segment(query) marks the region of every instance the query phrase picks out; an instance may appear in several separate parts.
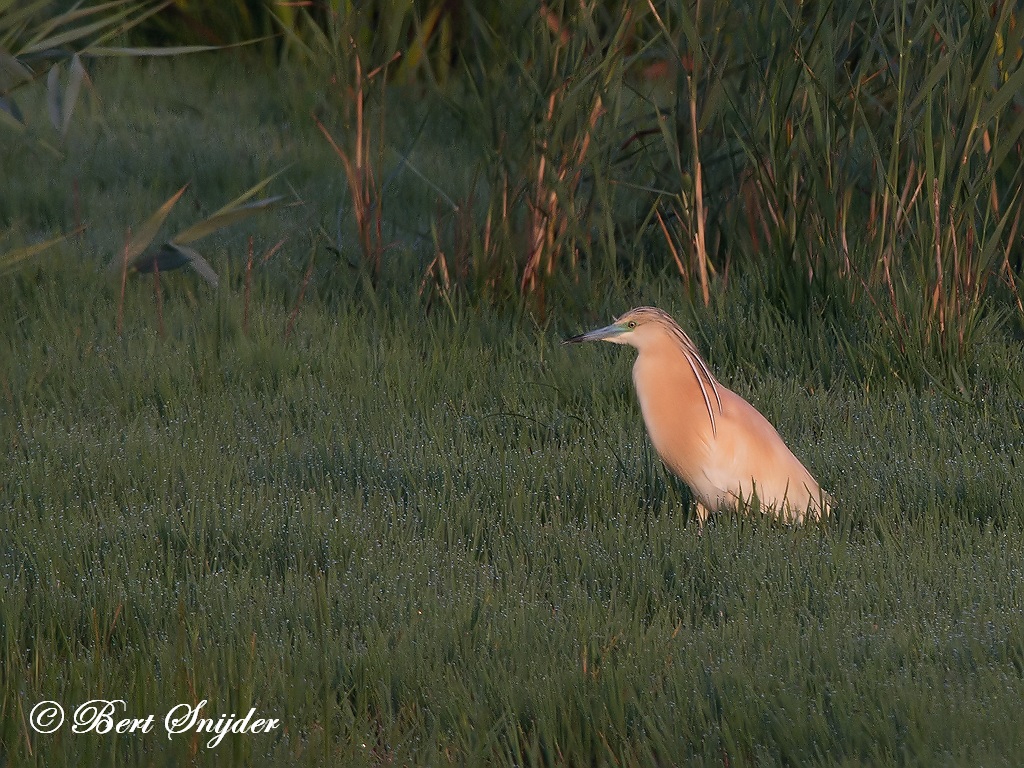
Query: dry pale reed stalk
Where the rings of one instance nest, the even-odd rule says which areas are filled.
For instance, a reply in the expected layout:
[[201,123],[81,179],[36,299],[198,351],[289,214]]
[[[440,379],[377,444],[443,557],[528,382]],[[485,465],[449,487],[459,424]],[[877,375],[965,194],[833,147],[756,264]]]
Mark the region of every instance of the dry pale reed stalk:
[[120,293],[116,325],[116,331],[118,336],[122,336],[123,322],[123,313],[126,285],[127,272],[129,259],[129,250],[131,239],[131,229],[129,226],[126,231],[122,262],[120,289]]

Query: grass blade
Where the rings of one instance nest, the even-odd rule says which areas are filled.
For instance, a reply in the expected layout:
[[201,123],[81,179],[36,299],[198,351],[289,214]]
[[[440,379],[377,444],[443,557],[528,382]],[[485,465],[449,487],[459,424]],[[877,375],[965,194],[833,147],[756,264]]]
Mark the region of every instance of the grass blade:
[[110,265],[112,269],[120,266],[121,260],[132,262],[151,244],[170,211],[178,201],[187,188],[187,183],[159,207],[146,221],[129,242],[120,258],[115,258]]
[[67,235],[63,234],[33,245],[15,249],[6,253],[0,254],[0,273],[4,272],[12,268],[30,258],[44,251],[66,239]]
[[189,243],[203,238],[217,230],[230,225],[273,207],[282,200],[284,196],[274,196],[236,207],[232,205],[222,209],[208,218],[187,228],[173,237],[172,242],[179,244]]
[[214,288],[218,287],[219,283],[219,278],[217,274],[210,264],[195,250],[173,242],[167,242],[162,250],[170,250],[180,254],[195,271]]
[[219,285],[219,277],[210,264],[196,251],[168,240],[153,254],[144,254],[137,257],[129,264],[130,271],[144,274],[151,273],[169,272],[189,265],[214,287]]

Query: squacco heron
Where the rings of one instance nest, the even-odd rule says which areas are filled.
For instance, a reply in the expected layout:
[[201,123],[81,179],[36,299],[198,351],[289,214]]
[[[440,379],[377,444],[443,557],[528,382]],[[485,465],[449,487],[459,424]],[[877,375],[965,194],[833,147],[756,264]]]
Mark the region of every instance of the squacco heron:
[[738,508],[756,498],[762,509],[788,522],[801,522],[806,518],[818,519],[829,512],[830,498],[786,445],[768,420],[744,399],[718,382],[699,354],[694,343],[668,314],[653,307],[639,307],[627,312],[610,325],[566,339],[563,344],[600,340],[633,346],[639,351],[633,369],[633,378],[650,441],[665,464],[691,488],[697,500],[697,517],[702,526],[710,512]]

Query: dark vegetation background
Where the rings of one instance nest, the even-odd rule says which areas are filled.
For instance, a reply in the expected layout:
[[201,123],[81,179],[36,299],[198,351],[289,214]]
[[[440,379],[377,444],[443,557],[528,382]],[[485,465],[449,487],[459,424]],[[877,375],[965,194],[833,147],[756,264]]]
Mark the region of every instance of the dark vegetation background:
[[[0,3],[0,682],[0,764],[843,764],[1015,764],[1023,747],[1024,625],[1021,601],[1022,446],[1021,241],[1022,30],[1014,3],[511,3]],[[699,536],[689,520],[690,493],[659,465],[644,436],[623,349],[562,349],[557,340],[644,302],[666,308],[691,333],[719,376],[763,411],[840,503],[828,524],[792,530],[755,519],[720,519]],[[208,713],[257,711],[285,722],[273,735],[231,736],[213,750],[192,736],[34,733],[28,714],[44,698],[72,707],[91,698],[124,698],[128,717],[209,699]]]

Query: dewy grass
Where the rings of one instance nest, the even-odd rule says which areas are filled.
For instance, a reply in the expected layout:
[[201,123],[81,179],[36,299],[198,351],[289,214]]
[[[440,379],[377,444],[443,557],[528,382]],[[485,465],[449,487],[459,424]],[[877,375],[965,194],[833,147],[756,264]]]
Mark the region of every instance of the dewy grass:
[[[87,233],[5,279],[0,328],[0,750],[8,764],[515,765],[788,764],[1014,764],[1024,748],[1024,626],[1020,602],[1024,484],[1017,469],[1024,445],[1020,408],[1024,379],[1020,345],[997,328],[976,338],[966,396],[942,379],[903,382],[886,362],[882,322],[870,306],[829,304],[796,323],[767,296],[755,273],[737,276],[704,307],[683,302],[679,282],[641,263],[624,279],[587,264],[543,325],[512,309],[474,309],[458,295],[447,312],[428,312],[414,297],[430,254],[416,245],[435,211],[409,176],[381,192],[403,200],[393,256],[376,289],[343,251],[332,261],[316,232],[334,229],[347,185],[308,115],[316,94],[282,90],[298,107],[179,63],[143,69],[174,109],[125,97],[138,71],[115,68],[96,77],[100,97],[120,108],[71,126],[63,163],[5,144],[1,213],[28,233],[64,216],[72,178],[80,178]],[[647,442],[631,385],[629,356],[596,349],[569,355],[558,339],[641,303],[659,304],[681,321],[721,378],[764,412],[838,501],[835,520],[801,529],[724,516],[697,534],[687,490],[663,469]],[[289,181],[307,206],[277,209],[215,237],[208,256],[222,278],[215,289],[183,271],[161,274],[163,337],[150,280],[126,282],[122,328],[118,323],[121,283],[100,270],[123,247],[124,225],[144,218],[189,178],[189,221],[289,162]],[[34,732],[27,720],[37,702],[53,699],[69,709],[95,698],[125,700],[124,717],[162,716],[174,706],[207,700],[210,714],[258,712],[283,724],[270,734],[228,735],[215,749],[191,735]],[[469,181],[445,148],[452,126],[426,130],[415,161],[447,189]],[[257,254],[290,240],[245,278],[249,234]],[[314,265],[292,333],[284,335],[310,263]]]
[[[755,339],[764,320],[749,312],[679,316],[704,330],[714,367],[773,419],[841,503],[836,521],[795,529],[758,520],[720,519],[701,534],[689,522],[688,493],[661,468],[646,442],[623,355],[565,353],[556,328],[533,330],[499,315],[434,315],[386,298],[379,314],[357,300],[341,308],[309,299],[287,345],[281,342],[288,309],[268,291],[256,292],[249,337],[242,333],[240,290],[188,306],[181,275],[166,274],[165,338],[156,338],[149,284],[130,285],[123,338],[115,333],[117,290],[82,269],[16,290],[3,312],[2,484],[2,740],[10,762],[143,764],[153,757],[204,764],[642,763],[1011,762],[1021,748],[1024,641],[1018,594],[1024,488],[1013,466],[1023,447],[1017,405],[1024,375],[1010,348],[993,344],[984,377],[1006,367],[974,404],[915,392],[892,380],[869,393],[842,375],[812,392],[793,379],[783,359],[806,339],[795,330],[775,329],[757,369],[746,367],[747,349],[724,343],[731,331]],[[215,750],[186,737],[36,734],[23,726],[30,708],[44,698],[72,705],[97,697],[124,698],[133,717],[207,699],[213,712],[260,711],[286,725],[271,735],[227,737]]]

